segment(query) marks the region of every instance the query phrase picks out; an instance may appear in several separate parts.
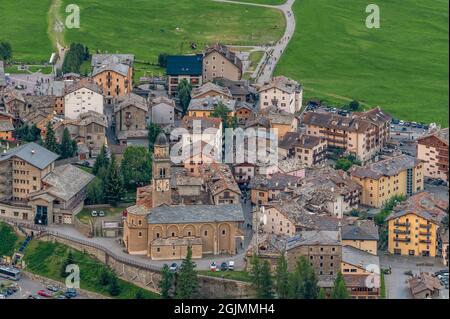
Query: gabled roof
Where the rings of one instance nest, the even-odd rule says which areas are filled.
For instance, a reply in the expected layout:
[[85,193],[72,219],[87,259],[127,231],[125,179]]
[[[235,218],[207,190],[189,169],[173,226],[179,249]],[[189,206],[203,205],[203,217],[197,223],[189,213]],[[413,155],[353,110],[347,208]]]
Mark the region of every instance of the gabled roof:
[[0,155],[0,161],[8,160],[13,157],[17,157],[30,164],[40,169],[43,169],[58,159],[59,155],[56,154],[33,142],[32,143],[28,143],[13,149],[6,153]]
[[412,295],[415,295],[427,290],[434,292],[435,290],[439,290],[443,287],[442,286],[438,278],[437,277],[433,277],[431,274],[427,273],[422,273],[418,276],[415,276],[410,279],[409,280],[409,284],[411,291]]
[[166,70],[167,75],[172,76],[185,75],[198,76],[202,75],[203,65],[203,56],[200,54],[196,55],[184,55],[168,56],[167,59],[167,72]]
[[0,120],[0,132],[10,132],[14,131],[14,127],[12,123],[9,121]]
[[339,234],[337,231],[312,230],[310,231],[303,231],[297,236],[288,239],[286,245],[286,251],[300,246],[319,245],[340,245]]
[[237,56],[234,52],[233,52],[226,46],[222,44],[218,43],[217,43],[205,49],[205,56],[206,56],[213,52],[217,52],[223,56],[230,62],[234,65],[242,72],[242,68],[243,68],[242,62]]
[[100,89],[98,85],[96,83],[89,79],[85,78],[70,85],[65,89],[65,95],[66,95],[79,90],[83,88],[85,88],[91,91],[96,93],[100,93]]
[[193,98],[190,102],[188,108],[189,111],[214,111],[216,107],[217,107],[221,104],[227,107],[230,112],[234,112],[235,110],[236,101],[234,100],[226,100],[219,96],[206,96],[208,97],[200,98]]
[[356,223],[351,225],[349,224],[342,226],[342,240],[371,240],[378,241],[379,239],[378,227],[372,222],[368,222],[360,223],[356,222]]
[[372,254],[351,246],[342,246],[342,261],[351,265],[362,268],[366,270],[370,270],[379,271],[379,262],[380,264],[379,256]]
[[398,156],[390,158],[373,163],[371,163],[363,167],[354,167],[351,171],[351,175],[358,178],[368,178],[377,180],[384,176],[392,176],[396,175],[405,170],[414,168],[421,162],[417,158],[404,154]]
[[136,94],[132,93],[128,93],[128,94],[118,99],[118,104],[114,107],[114,111],[115,113],[129,106],[134,106],[146,112],[148,111],[148,107],[146,99]]
[[231,99],[232,97],[230,90],[226,87],[223,87],[218,85],[211,82],[208,82],[197,88],[192,91],[191,96],[194,99],[199,96],[207,93],[211,91],[217,92],[219,96],[220,95],[227,97]]

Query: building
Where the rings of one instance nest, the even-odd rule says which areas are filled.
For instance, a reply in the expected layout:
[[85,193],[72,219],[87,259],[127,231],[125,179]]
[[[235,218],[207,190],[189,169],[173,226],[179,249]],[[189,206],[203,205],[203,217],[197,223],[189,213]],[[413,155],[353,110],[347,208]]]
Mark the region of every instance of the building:
[[103,145],[106,145],[106,130],[108,126],[105,115],[91,111],[80,114],[77,120],[64,120],[56,122],[54,125],[55,136],[58,142],[60,143],[62,139],[64,131],[66,127],[70,134],[70,137],[77,142],[79,149],[81,144],[86,146],[90,155],[94,156],[98,155]]
[[264,109],[273,106],[281,110],[292,114],[300,111],[302,106],[303,92],[303,88],[295,81],[283,76],[274,77],[271,82],[264,85],[259,89],[260,101],[260,109]]
[[0,112],[0,141],[12,141],[14,140],[13,136],[14,128],[15,130],[13,123],[14,123],[14,119],[12,115],[5,112]]
[[342,247],[338,231],[317,231],[303,231],[297,236],[287,241],[286,248],[286,257],[288,265],[288,269],[292,271],[294,270],[297,262],[300,257],[305,257],[313,268],[319,281],[319,286],[324,286],[324,288],[329,288],[328,286],[332,283],[341,269],[342,251]]
[[410,196],[424,189],[423,165],[421,161],[413,157],[406,155],[400,155],[361,167],[352,167],[351,174],[353,180],[362,186],[362,190],[360,196],[360,202],[365,205],[378,208],[382,207],[390,198],[397,195]]
[[423,161],[424,171],[424,176],[436,179],[440,179],[445,180],[448,184],[449,178],[449,128],[444,129],[440,129],[424,136],[418,139],[417,150],[417,158]]
[[342,256],[341,271],[347,288],[351,297],[355,299],[377,299],[380,297],[381,287],[381,271],[379,257],[375,255],[351,246],[345,246],[343,243],[342,252]]
[[279,144],[279,155],[283,157],[300,159],[305,166],[310,167],[320,164],[326,159],[327,145],[327,141],[325,138],[316,136],[306,135],[296,132],[287,132]]
[[168,93],[169,97],[174,97],[177,93],[179,83],[183,80],[186,80],[194,88],[200,87],[202,83],[203,55],[199,54],[198,55],[176,56],[167,56],[167,66],[166,73],[168,77]]
[[225,254],[232,255],[236,254],[237,244],[242,237],[240,228],[244,221],[242,206],[238,205],[197,205],[175,206],[161,206],[149,210],[138,206],[134,206],[127,209],[127,216],[124,222],[124,241],[128,254],[134,254],[145,255],[154,260],[180,260],[185,258],[188,246],[192,248],[194,258],[201,258],[207,255],[214,255]]
[[241,80],[243,67],[242,62],[235,53],[231,51],[228,47],[222,44],[217,43],[207,48],[204,53],[203,60],[203,82],[209,82],[217,78],[224,78],[228,79],[232,81],[236,81]]
[[274,133],[278,138],[279,141],[283,140],[285,135],[290,132],[297,132],[298,128],[298,120],[296,116],[274,107],[270,107],[263,110],[260,110],[259,114],[254,119],[247,121],[245,128],[263,129],[268,130],[273,129]]
[[275,173],[268,178],[263,176],[255,176],[250,182],[248,186],[251,192],[251,200],[252,204],[257,205],[263,205],[267,204],[272,201],[282,192],[292,191],[301,185],[301,178],[287,174]]
[[353,113],[353,115],[348,117],[330,113],[326,113],[306,112],[303,117],[303,121],[306,127],[306,134],[322,137],[326,139],[329,147],[333,147],[340,148],[355,156],[356,158],[364,163],[371,160],[384,146],[389,139],[390,135],[390,128],[392,117],[379,108],[375,108],[366,112],[358,113]]
[[26,106],[26,100],[21,92],[13,88],[7,88],[3,90],[1,97],[4,107],[4,111],[10,114],[12,114],[17,121],[20,121],[21,118],[25,113],[27,109]]
[[166,125],[173,125],[175,121],[175,102],[171,99],[161,96],[162,97],[157,97],[151,100],[150,107],[150,122],[156,124],[165,126]]
[[441,255],[442,263],[446,266],[448,267],[449,265],[449,230],[447,229],[446,231],[441,234],[441,238],[440,245]]
[[369,220],[357,220],[353,222],[342,226],[342,233],[341,231],[342,242],[344,246],[350,246],[371,254],[376,255],[378,254],[378,247],[379,235],[378,228],[373,221]]
[[388,253],[396,255],[437,257],[437,253],[439,225],[446,213],[445,211],[448,207],[448,202],[437,199],[431,194],[426,192],[422,192],[411,197],[405,202],[400,204],[395,207],[393,212],[386,219],[388,226]]
[[103,114],[104,110],[103,111],[104,102],[103,97],[101,93],[99,85],[98,85],[90,80],[86,79],[74,83],[66,88],[64,98],[64,114],[67,119],[76,119],[83,113],[91,111],[98,113]]
[[413,276],[408,282],[411,294],[414,299],[431,299],[439,297],[439,293],[442,286],[438,278],[433,276],[432,274],[426,273],[420,273],[420,275]]
[[206,96],[208,97],[192,99],[191,100],[188,107],[188,116],[193,117],[198,117],[202,118],[204,117],[208,118],[212,116],[217,107],[221,105],[225,106],[228,110],[228,114],[231,118],[235,113],[236,101],[232,100],[225,99],[219,96]]
[[179,137],[183,151],[190,151],[190,146],[195,145],[201,141],[210,145],[211,151],[206,153],[215,155],[217,159],[221,159],[221,152],[223,143],[223,126],[221,118],[199,117],[184,116],[179,127],[184,130]]
[[233,99],[239,102],[243,102],[254,103],[256,99],[257,92],[256,89],[251,86],[248,80],[244,80],[234,81],[228,79],[222,78],[216,78],[213,82],[221,86],[228,88],[231,94]]
[[204,171],[206,175],[208,189],[212,198],[212,202],[216,205],[229,204],[239,204],[241,199],[242,194],[234,177],[230,168],[227,164],[217,163],[212,163],[206,166]]
[[140,140],[144,139],[144,144],[147,139],[147,128],[149,108],[146,99],[133,93],[131,93],[117,99],[117,103],[114,108],[114,121],[116,137],[120,144],[127,145],[134,144],[139,142],[132,143],[130,140],[134,139],[136,140]]
[[191,93],[191,98],[194,99],[202,99],[208,97],[214,97],[219,98],[223,100],[233,100],[233,97],[230,91],[227,87],[223,87],[216,84],[212,82],[204,82],[204,84],[203,85],[199,87],[194,89]]
[[72,223],[74,215],[81,211],[86,197],[87,187],[94,177],[80,169],[70,165],[55,167],[55,162],[58,156],[35,143],[27,143],[0,155],[0,216],[27,221],[33,221],[37,224],[44,225],[55,223]]
[[243,126],[245,127],[250,120],[256,117],[257,113],[257,109],[255,105],[255,104],[247,102],[242,102],[238,101],[236,104],[235,111],[235,115],[237,119],[238,125]]
[[234,165],[234,176],[238,184],[248,184],[255,175],[256,168],[255,165],[256,164],[244,162],[246,163],[241,163]]
[[115,98],[131,93],[132,89],[134,70],[133,72],[134,59],[134,55],[128,54],[94,54],[91,61],[92,69],[92,77],[93,79],[101,89],[101,91],[105,99],[106,104],[112,104]]

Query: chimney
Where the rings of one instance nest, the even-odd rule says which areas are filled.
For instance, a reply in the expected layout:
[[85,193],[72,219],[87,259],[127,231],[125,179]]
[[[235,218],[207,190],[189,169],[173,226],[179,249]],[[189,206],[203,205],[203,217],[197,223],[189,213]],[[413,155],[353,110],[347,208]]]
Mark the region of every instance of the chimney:
[[33,149],[31,151],[32,156],[33,155],[37,152]]

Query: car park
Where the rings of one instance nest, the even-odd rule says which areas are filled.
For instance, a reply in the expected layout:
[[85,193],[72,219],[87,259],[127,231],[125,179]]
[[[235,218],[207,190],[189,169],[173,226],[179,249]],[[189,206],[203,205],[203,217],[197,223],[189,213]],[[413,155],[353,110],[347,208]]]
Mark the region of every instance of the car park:
[[44,297],[49,298],[53,297],[53,295],[45,290],[40,290],[36,293],[40,296]]
[[45,288],[47,288],[47,290],[54,292],[58,292],[59,290],[59,288],[53,285],[49,285]]
[[65,297],[70,299],[71,298],[75,298],[77,295],[77,293],[75,289],[71,288],[69,290],[68,288],[64,294]]

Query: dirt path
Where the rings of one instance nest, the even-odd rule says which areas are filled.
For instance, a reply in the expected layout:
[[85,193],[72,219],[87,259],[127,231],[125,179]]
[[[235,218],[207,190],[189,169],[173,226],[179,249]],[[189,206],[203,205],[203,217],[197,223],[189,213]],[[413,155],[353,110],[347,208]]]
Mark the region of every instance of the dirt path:
[[51,41],[54,48],[58,54],[59,58],[56,63],[55,66],[56,69],[61,69],[67,49],[65,48],[64,35],[64,26],[63,19],[60,14],[60,9],[62,4],[62,0],[53,0],[48,12],[48,26],[47,33]]

